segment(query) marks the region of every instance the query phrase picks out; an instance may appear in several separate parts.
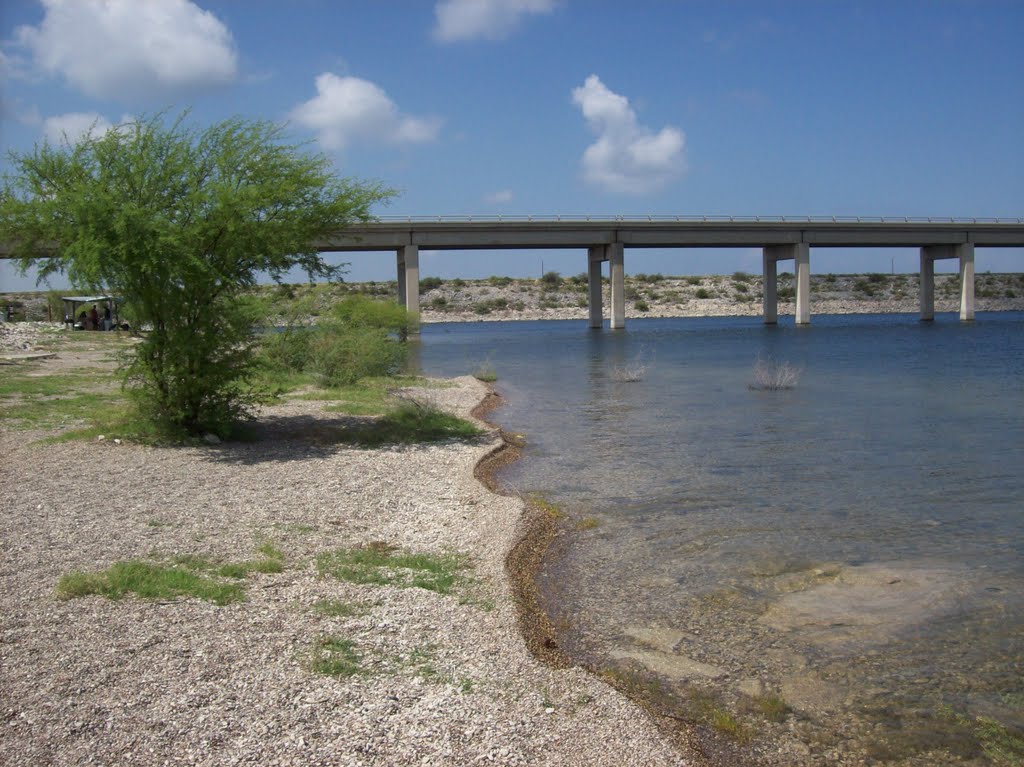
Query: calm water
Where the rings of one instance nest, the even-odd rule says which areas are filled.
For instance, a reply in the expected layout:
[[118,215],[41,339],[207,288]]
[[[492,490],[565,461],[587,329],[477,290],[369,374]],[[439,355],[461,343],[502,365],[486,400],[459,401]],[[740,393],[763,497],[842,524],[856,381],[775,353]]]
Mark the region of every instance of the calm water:
[[[994,717],[1014,730],[1022,727],[1024,638],[1024,313],[998,313],[965,325],[949,314],[923,325],[910,315],[814,317],[811,327],[766,327],[756,318],[631,320],[626,332],[589,331],[583,322],[488,323],[425,325],[420,352],[425,373],[463,375],[489,361],[508,404],[494,415],[503,428],[527,435],[525,458],[507,470],[502,480],[524,493],[541,492],[584,528],[540,577],[549,612],[564,631],[561,641],[576,655],[599,666],[639,664],[662,675],[683,696],[695,686],[718,694],[724,706],[742,709],[745,694],[778,693],[797,711],[800,726],[786,730],[824,754],[830,748],[893,759],[914,751],[942,721],[937,711]],[[750,389],[757,358],[789,363],[802,371],[794,390],[769,392]],[[629,365],[645,367],[642,381],[625,382],[620,374]]]

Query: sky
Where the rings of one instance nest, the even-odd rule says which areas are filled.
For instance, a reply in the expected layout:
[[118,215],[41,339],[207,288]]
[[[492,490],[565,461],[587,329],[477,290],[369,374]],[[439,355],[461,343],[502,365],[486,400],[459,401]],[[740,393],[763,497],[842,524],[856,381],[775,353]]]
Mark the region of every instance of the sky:
[[[329,156],[340,175],[383,182],[400,193],[379,215],[791,215],[1021,217],[1024,210],[1024,4],[1018,0],[715,1],[679,0],[258,0],[2,0],[0,18],[0,171],[10,172],[8,151],[27,152],[44,139],[56,144],[164,109],[203,126],[233,116],[286,123],[288,135]],[[575,275],[587,269],[584,251],[421,252],[421,274],[445,277],[538,276],[543,270]],[[626,251],[626,273],[701,274],[761,271],[759,249]],[[812,273],[916,272],[919,253],[907,249],[811,249]],[[380,254],[345,254],[350,280],[395,279],[395,258]],[[978,249],[977,272],[1024,271],[1022,249]],[[31,289],[35,281],[0,263],[0,290]]]

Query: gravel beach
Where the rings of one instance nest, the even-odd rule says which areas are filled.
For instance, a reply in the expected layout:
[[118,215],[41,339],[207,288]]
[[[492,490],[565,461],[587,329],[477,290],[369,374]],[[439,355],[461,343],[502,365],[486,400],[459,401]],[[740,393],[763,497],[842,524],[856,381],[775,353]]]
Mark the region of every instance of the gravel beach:
[[[650,716],[611,687],[578,668],[554,669],[533,658],[520,632],[505,559],[525,530],[522,500],[490,493],[474,476],[475,465],[502,445],[496,432],[478,442],[373,450],[344,447],[321,438],[336,424],[321,402],[292,400],[261,413],[258,441],[191,447],[148,447],[104,441],[40,444],[43,432],[0,431],[0,495],[3,504],[0,570],[0,764],[22,765],[698,765],[703,759],[660,731]],[[73,571],[98,571],[120,560],[204,556],[229,561],[251,560],[266,542],[284,553],[284,572],[249,575],[245,601],[222,606],[191,598],[151,601],[129,596],[115,602],[99,595],[61,601],[54,591],[60,576]],[[318,575],[315,559],[322,552],[382,541],[409,552],[460,553],[471,564],[464,583],[451,595],[391,585],[356,584]],[[309,660],[318,640],[326,636],[349,640],[361,672],[344,679],[313,673]],[[486,386],[468,376],[418,393],[465,417],[487,395]],[[3,351],[31,351],[31,324],[18,324],[0,333]],[[347,605],[351,614],[330,616],[314,608],[323,599]],[[70,363],[60,355],[37,362],[43,374]]]

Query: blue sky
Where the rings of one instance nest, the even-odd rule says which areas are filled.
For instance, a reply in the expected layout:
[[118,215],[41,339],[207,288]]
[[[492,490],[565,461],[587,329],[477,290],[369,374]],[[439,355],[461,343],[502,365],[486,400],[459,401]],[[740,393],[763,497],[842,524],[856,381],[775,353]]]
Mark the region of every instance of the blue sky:
[[[287,122],[292,137],[311,140],[345,175],[383,181],[401,193],[382,215],[498,214],[1024,216],[1024,4],[1018,1],[676,2],[669,0],[294,0],[5,0],[0,13],[0,145],[23,152],[45,137],[57,141],[157,110],[189,108],[201,124],[236,115]],[[583,252],[422,253],[422,273],[442,276],[537,275],[542,267],[573,275],[586,269]],[[761,269],[756,250],[631,252],[626,253],[626,272],[715,273]],[[915,271],[918,257],[913,249],[853,251],[814,249],[810,259],[813,272]],[[350,279],[394,279],[393,258],[370,254],[350,256]],[[1024,252],[988,249],[977,252],[978,271],[1024,271]],[[0,288],[19,289],[27,284],[3,264]]]

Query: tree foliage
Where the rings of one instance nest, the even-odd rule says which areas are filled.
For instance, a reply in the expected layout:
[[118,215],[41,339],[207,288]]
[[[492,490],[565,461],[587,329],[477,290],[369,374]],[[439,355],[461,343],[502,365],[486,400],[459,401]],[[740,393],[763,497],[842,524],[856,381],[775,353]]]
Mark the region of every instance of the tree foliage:
[[327,264],[312,244],[346,224],[371,219],[371,207],[394,194],[379,184],[336,177],[327,158],[285,141],[281,125],[233,118],[202,129],[187,126],[185,114],[170,123],[160,113],[60,147],[43,142],[30,153],[9,155],[13,169],[0,196],[0,237],[13,248],[24,270],[35,264],[42,279],[53,273],[65,272],[77,288],[117,294],[131,307],[133,317],[147,329],[128,363],[128,379],[155,420],[188,432],[225,431],[234,420],[249,413],[258,398],[246,380],[252,367],[251,318],[242,294],[264,273],[275,279],[296,266],[312,277],[335,277],[338,269]]

